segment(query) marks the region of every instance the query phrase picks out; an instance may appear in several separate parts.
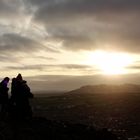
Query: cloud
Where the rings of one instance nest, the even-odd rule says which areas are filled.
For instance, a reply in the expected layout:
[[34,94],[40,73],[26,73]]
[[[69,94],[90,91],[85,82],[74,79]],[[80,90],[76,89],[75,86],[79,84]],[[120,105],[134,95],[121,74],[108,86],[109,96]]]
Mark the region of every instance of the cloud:
[[140,76],[133,74],[132,75],[116,76],[110,76],[112,77],[97,75],[89,75],[79,76],[61,75],[38,75],[31,77],[24,77],[28,82],[30,86],[32,91],[51,91],[49,90],[60,91],[66,90],[68,91],[79,88],[79,87],[87,85],[107,84],[131,84],[129,83],[138,84],[139,82]]
[[[44,15],[42,15],[43,17],[50,16],[52,13],[52,19],[54,15],[56,18],[58,15],[61,16],[57,18],[66,17],[68,14],[71,18],[71,15],[76,14],[76,16],[81,14],[92,15],[96,14],[105,13],[109,14],[110,11],[114,13],[118,13],[123,11],[124,12],[139,11],[139,7],[140,2],[137,0],[105,0],[107,1],[99,0],[78,0],[74,1],[68,0],[51,0],[53,1],[47,0],[49,1],[43,0],[28,0],[32,3],[31,4],[35,5],[39,7],[37,15],[39,12],[43,13],[43,12],[47,14],[46,16]],[[40,18],[42,18],[41,16]],[[68,16],[67,18],[69,18]]]
[[25,79],[27,79],[29,84],[31,87],[32,91],[45,91],[54,90],[58,91],[61,90],[59,91],[68,90],[73,90],[73,89],[81,87],[82,85],[89,84],[93,83],[94,80],[92,78],[94,77],[90,76],[76,76],[60,75],[41,75],[43,76],[36,75],[38,76],[30,77],[25,77]]
[[139,71],[140,67],[140,66],[132,66],[134,67],[130,67],[130,69],[138,69]]
[[[0,3],[0,17],[7,18],[7,23],[3,21],[3,24],[13,26],[13,23],[16,24],[18,29],[14,29],[17,34],[17,31],[25,32],[26,28],[29,32],[25,34],[31,36],[35,36],[36,42],[41,42],[38,37],[47,32],[46,42],[49,36],[53,42],[53,40],[63,41],[63,49],[75,51],[84,50],[97,50],[95,49],[126,51],[137,53],[140,51],[140,39],[139,41],[140,35],[139,25],[140,23],[139,17],[140,11],[140,2],[137,0],[102,0],[78,0],[74,1],[68,0],[15,0],[2,0]],[[39,26],[45,26],[46,30],[39,34],[36,32],[31,30],[31,24],[35,24]],[[24,50],[22,46],[21,44],[19,49]],[[58,51],[51,49],[50,51],[58,52]],[[11,23],[11,18],[15,20]],[[17,45],[20,42],[16,41]],[[32,46],[32,43],[27,42]],[[6,26],[6,30],[9,30]],[[26,27],[23,26],[24,23]],[[12,33],[11,28],[10,31]]]
[[134,70],[140,70],[140,65],[131,65],[133,66],[128,66],[127,69]]
[[9,55],[4,54],[0,54],[0,61],[5,63],[10,62],[19,63],[22,58],[20,58],[14,55],[9,57]]
[[34,50],[39,48],[38,47],[37,45],[39,45],[33,40],[31,40],[31,39],[24,36],[22,36],[19,34],[5,34],[1,36],[0,41],[1,39],[0,47],[1,51],[16,51],[23,52],[21,51],[26,52],[28,50],[29,52]]
[[9,53],[14,55],[14,53],[24,53],[35,52],[41,50],[47,51],[50,52],[58,52],[57,50],[53,49],[50,48],[42,44],[41,43],[26,36],[21,35],[21,34],[10,33],[8,34],[4,34],[0,36],[0,46],[1,54],[5,53]]
[[25,17],[29,16],[32,12],[30,8],[29,9],[28,5],[25,5],[24,0],[1,0],[0,3],[0,19],[1,17],[0,21],[5,23],[6,22],[10,22],[10,24],[14,24],[12,23],[17,24],[15,23],[22,24],[19,22],[25,21]]
[[30,65],[16,66],[9,66],[5,67],[6,69],[15,70],[39,70],[43,71],[41,70],[52,69],[72,69],[79,70],[77,69],[81,70],[84,70],[92,68],[90,67],[92,66],[85,65],[71,64],[67,64],[53,65],[49,65],[44,64],[40,65]]
[[119,19],[123,20],[118,22],[122,22],[125,21],[125,18],[128,18],[127,15],[130,19],[133,14],[138,16],[140,11],[139,9],[140,7],[140,2],[136,0],[132,1],[134,0],[105,0],[107,1],[99,0],[80,0],[72,1],[68,0],[66,1],[58,0],[57,2],[54,0],[48,2],[44,0],[40,1],[44,4],[39,5],[41,4],[35,3],[38,1],[32,1],[31,0],[32,4],[36,4],[37,7],[38,5],[38,9],[35,14],[35,19],[48,25],[49,23],[52,24],[57,24],[64,22],[63,26],[64,25],[74,22],[81,19],[81,21],[85,21],[83,20],[86,19],[90,18],[104,22],[110,21],[111,22],[117,22],[118,18]]
[[[136,53],[140,51],[140,40],[139,42],[140,34],[139,26],[140,22],[139,18],[140,10],[140,2],[137,0],[105,0],[107,1],[101,0],[78,0],[74,1],[66,0],[57,0],[59,1],[54,0],[50,1],[42,0],[39,3],[39,0],[30,0],[30,4],[37,7],[34,17],[34,21],[44,25],[46,29],[53,39],[59,39],[63,41],[63,48],[74,51],[77,50],[84,50],[109,49],[123,51],[127,51]],[[105,46],[109,43],[109,47]]]
[[[52,61],[57,60],[55,58],[51,57],[39,56],[38,57],[40,59],[48,60]],[[35,58],[36,58],[36,57],[32,57]]]
[[14,14],[17,12],[18,8],[17,9],[16,4],[12,4],[12,2],[17,2],[17,0],[11,0],[13,1],[7,0],[1,0],[0,3],[0,15],[1,17],[5,17],[16,16]]
[[[68,34],[70,33],[64,34],[60,34],[60,35],[56,33],[55,34],[53,37],[53,40],[58,40],[63,42],[63,48],[66,48],[67,50],[71,50],[75,51],[84,50],[82,49],[87,50],[93,50],[93,46],[95,45],[95,39],[92,39],[92,38],[85,35],[75,35],[77,34],[73,35]],[[84,45],[84,49],[83,47]]]

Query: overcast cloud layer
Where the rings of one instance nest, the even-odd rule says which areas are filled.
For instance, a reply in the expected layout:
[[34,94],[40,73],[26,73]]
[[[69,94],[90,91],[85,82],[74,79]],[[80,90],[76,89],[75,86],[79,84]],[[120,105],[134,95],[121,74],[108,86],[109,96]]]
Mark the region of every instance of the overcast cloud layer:
[[[36,1],[30,0],[31,5],[38,8],[34,14],[34,21],[41,23],[45,26],[47,31],[53,36],[51,37],[57,38],[64,41],[64,47],[71,50],[90,49],[97,49],[97,47],[103,49],[111,49],[116,50],[131,51],[136,52],[140,50],[140,43],[139,39],[140,35],[139,25],[140,21],[139,19],[140,9],[140,1],[136,0],[105,0],[107,1],[101,0],[78,0],[74,1],[66,0],[62,0],[54,1],[56,0],[48,1],[43,0],[39,1],[35,0]],[[111,44],[112,48],[105,47],[104,44]]]
[[[47,74],[65,74],[71,73],[72,74],[85,74],[89,75],[95,74],[98,70],[95,68],[79,63],[81,58],[77,54],[85,51],[104,50],[115,51],[136,54],[140,54],[140,17],[139,19],[140,11],[140,1],[138,0],[65,0],[1,0],[0,3],[0,58],[1,70],[10,71],[10,75],[18,73],[19,71],[25,73],[26,76],[34,75]],[[136,65],[128,67],[131,69],[139,69],[139,63],[134,64]],[[2,73],[0,77],[3,77]]]
[[[140,49],[139,44],[140,46],[140,31],[139,26],[140,22],[139,18],[140,10],[140,1],[136,0],[101,0],[77,0],[73,1],[69,0],[2,0],[0,3],[0,12],[1,22],[8,21],[5,23],[3,23],[3,26],[8,24],[12,26],[17,26],[14,28],[18,28],[17,31],[7,29],[7,32],[19,32],[19,40],[21,40],[21,34],[27,35],[30,40],[31,36],[28,36],[28,33],[32,33],[32,36],[38,35],[30,29],[24,29],[28,26],[34,28],[29,24],[33,24],[45,27],[46,34],[42,33],[44,38],[54,40],[58,40],[63,41],[63,48],[70,50],[80,50],[99,49],[108,49],[138,52]],[[112,48],[108,48],[106,45],[112,45]],[[23,21],[29,22],[21,24],[22,20]],[[30,42],[26,45],[30,46]],[[15,22],[18,24],[13,25]],[[19,43],[17,40],[17,44]]]
[[[0,12],[1,22],[2,34],[0,37],[1,42],[0,49],[8,51],[8,49],[18,51],[26,51],[26,47],[29,46],[32,48],[27,50],[35,50],[40,49],[40,43],[45,40],[49,42],[52,41],[62,41],[64,49],[75,51],[76,50],[89,50],[104,49],[128,51],[132,52],[139,53],[140,49],[140,31],[139,26],[140,22],[139,18],[140,10],[140,1],[136,0],[97,0],[77,0],[73,1],[69,0],[0,0]],[[15,42],[11,42],[12,39]]]

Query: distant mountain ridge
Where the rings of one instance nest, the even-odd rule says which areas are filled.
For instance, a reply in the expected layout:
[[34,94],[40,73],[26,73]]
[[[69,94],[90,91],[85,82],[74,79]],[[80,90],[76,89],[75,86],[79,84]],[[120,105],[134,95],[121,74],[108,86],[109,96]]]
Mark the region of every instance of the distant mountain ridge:
[[99,85],[89,85],[83,86],[78,89],[73,90],[67,93],[72,94],[78,94],[76,93],[82,94],[86,93],[90,94],[95,93],[140,93],[140,85],[130,84],[114,85],[110,85],[103,84]]

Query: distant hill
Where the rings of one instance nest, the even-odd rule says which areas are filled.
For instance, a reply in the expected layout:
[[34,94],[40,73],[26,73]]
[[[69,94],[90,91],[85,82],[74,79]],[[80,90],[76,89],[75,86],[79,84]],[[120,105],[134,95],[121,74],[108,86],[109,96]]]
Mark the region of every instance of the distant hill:
[[73,90],[67,93],[70,94],[83,94],[87,93],[85,94],[101,93],[140,93],[140,85],[129,84],[117,85],[105,85],[101,84],[103,85],[89,85],[83,86],[78,89]]

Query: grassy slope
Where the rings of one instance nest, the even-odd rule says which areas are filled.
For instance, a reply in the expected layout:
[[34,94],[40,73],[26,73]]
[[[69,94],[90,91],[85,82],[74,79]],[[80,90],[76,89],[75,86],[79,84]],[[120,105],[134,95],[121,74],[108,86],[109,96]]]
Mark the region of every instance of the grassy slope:
[[105,127],[110,129],[119,134],[127,135],[127,137],[135,136],[139,136],[140,124],[140,95],[137,93],[128,93],[100,94],[88,94],[84,93],[86,94],[64,95],[52,97],[44,97],[46,98],[41,97],[35,98],[32,102],[35,117],[36,116],[43,116],[50,120],[58,120],[67,121],[73,123],[79,123],[97,126],[99,128]]

